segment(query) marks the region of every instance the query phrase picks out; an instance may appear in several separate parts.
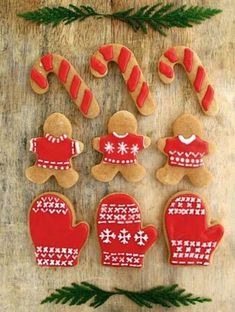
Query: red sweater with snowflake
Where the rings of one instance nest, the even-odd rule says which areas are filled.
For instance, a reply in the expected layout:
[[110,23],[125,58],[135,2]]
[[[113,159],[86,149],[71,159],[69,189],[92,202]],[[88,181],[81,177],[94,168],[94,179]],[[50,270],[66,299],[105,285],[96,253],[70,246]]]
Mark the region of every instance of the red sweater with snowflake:
[[169,165],[188,168],[192,168],[199,167],[203,165],[203,159],[204,155],[208,154],[209,150],[208,149],[208,143],[197,136],[193,135],[188,138],[184,138],[181,134],[179,136],[167,139],[164,151],[168,156],[168,161]]
[[124,164],[131,164],[136,163],[137,159],[137,155],[140,150],[144,149],[144,137],[136,134],[127,133],[123,135],[119,135],[115,132],[106,136],[102,136],[100,139],[99,150],[103,155],[103,163]]
[[62,170],[71,168],[70,158],[74,156],[79,154],[80,152],[79,144],[74,140],[69,138],[65,135],[62,135],[58,138],[54,137],[48,134],[44,137],[34,138],[30,140],[30,151],[31,151],[37,154],[37,159],[35,165],[39,167],[54,169],[58,169]]

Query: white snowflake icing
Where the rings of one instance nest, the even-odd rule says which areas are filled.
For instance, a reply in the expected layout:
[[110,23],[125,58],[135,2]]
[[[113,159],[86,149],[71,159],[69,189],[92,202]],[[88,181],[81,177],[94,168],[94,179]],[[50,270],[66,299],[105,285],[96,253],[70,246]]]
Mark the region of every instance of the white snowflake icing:
[[139,151],[139,147],[138,144],[133,144],[131,147],[131,154],[135,155],[136,156],[137,155]]
[[122,142],[120,143],[118,143],[118,153],[122,155],[129,153],[128,152],[129,147],[128,147],[126,143]]
[[129,239],[130,241],[131,235],[125,228],[121,230],[118,236],[119,241],[123,244],[128,244]]
[[114,146],[114,144],[108,141],[105,145],[104,147],[105,151],[109,154],[113,153],[115,149]]
[[111,243],[111,239],[115,239],[116,237],[115,233],[113,233],[110,229],[106,228],[108,229],[104,229],[99,236],[103,242],[104,243]]
[[137,245],[142,246],[144,246],[148,239],[148,235],[144,233],[145,232],[141,230],[137,232],[134,236],[134,239],[136,243],[137,241]]

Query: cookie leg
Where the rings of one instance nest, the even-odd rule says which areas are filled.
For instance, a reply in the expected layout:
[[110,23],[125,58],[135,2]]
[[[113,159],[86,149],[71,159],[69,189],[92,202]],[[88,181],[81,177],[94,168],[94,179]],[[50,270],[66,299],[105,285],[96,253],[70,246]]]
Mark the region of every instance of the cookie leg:
[[129,165],[124,165],[120,166],[120,171],[124,178],[129,182],[137,182],[139,181],[145,176],[146,172],[145,168],[142,165],[138,164],[127,164]]
[[201,187],[208,185],[212,180],[212,175],[208,169],[204,167],[199,167],[201,168],[195,168],[189,171],[189,173],[187,173],[187,175],[189,178],[191,182],[194,186]]
[[184,176],[184,171],[183,169],[178,167],[170,166],[167,163],[165,166],[157,170],[156,175],[156,177],[161,183],[171,185],[175,185],[179,183],[182,179]]
[[91,171],[93,176],[99,181],[103,182],[107,182],[111,181],[115,177],[118,172],[118,168],[117,165],[107,164],[101,163],[97,165],[92,167]]
[[72,168],[65,170],[57,170],[54,174],[55,177],[59,185],[64,188],[69,188],[73,186],[78,180],[79,179],[79,175],[77,171],[76,171]]
[[26,176],[30,181],[34,183],[41,184],[45,183],[52,175],[52,173],[50,169],[34,166],[30,166],[32,167],[27,168],[25,172]]

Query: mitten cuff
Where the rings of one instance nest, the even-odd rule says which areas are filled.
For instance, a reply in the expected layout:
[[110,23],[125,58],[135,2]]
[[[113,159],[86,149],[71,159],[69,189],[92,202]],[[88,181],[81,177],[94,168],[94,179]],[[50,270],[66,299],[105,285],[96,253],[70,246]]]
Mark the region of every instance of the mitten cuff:
[[107,266],[126,267],[134,267],[139,268],[143,266],[143,264],[144,254],[134,253],[126,253],[110,252],[102,251],[102,264]]
[[77,248],[59,247],[39,246],[35,246],[35,253],[36,259],[38,266],[53,267],[71,267],[77,265],[78,261],[79,250]]

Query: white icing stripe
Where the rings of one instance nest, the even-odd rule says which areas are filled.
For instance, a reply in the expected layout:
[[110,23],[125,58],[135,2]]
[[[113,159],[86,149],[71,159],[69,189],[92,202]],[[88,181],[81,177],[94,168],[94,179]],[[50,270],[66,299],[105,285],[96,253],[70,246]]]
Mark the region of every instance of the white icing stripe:
[[188,138],[185,138],[183,135],[179,135],[178,138],[181,142],[182,143],[188,145],[192,143],[196,138],[196,137],[194,134],[192,135]]
[[59,137],[55,137],[49,134],[47,134],[44,136],[48,139],[47,140],[53,143],[59,143],[65,139],[68,137],[66,136],[68,135],[64,134]]
[[119,134],[115,132],[113,132],[113,135],[118,138],[123,138],[127,137],[129,133],[121,134]]

